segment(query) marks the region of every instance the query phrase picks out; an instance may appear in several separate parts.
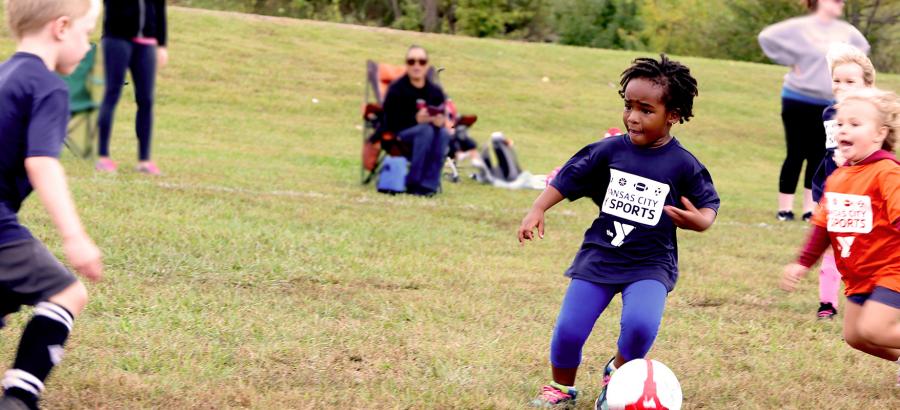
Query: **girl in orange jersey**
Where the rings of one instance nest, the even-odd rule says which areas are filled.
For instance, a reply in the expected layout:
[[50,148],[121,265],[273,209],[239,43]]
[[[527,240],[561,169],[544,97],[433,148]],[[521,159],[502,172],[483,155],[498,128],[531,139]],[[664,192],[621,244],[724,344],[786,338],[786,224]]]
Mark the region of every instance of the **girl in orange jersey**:
[[807,242],[796,263],[785,266],[781,286],[784,290],[793,291],[802,277],[831,243],[844,284],[848,301],[844,323],[844,338],[851,347],[877,357],[897,362],[900,355],[900,165],[893,153],[900,134],[900,101],[895,93],[874,89],[849,91],[838,105],[838,148],[848,162],[836,170],[827,180],[824,195],[812,220],[813,226]]

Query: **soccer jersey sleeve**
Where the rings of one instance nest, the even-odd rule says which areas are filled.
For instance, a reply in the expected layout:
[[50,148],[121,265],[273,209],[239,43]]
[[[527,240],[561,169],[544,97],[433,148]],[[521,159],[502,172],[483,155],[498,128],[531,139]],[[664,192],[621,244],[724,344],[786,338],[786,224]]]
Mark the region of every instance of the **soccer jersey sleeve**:
[[69,117],[68,97],[67,90],[60,89],[51,92],[42,98],[36,99],[32,106],[31,116],[27,132],[27,142],[26,157],[37,157],[41,156],[52,157],[58,157],[67,134],[67,129]]
[[685,195],[692,203],[697,208],[709,208],[718,212],[720,204],[720,199],[715,188],[710,174],[706,168],[701,165],[699,171],[695,173],[688,182],[688,190]]
[[[585,147],[573,156],[561,169],[550,185],[555,188],[566,198],[573,201],[585,196],[594,197],[603,189],[599,185],[608,183],[608,164],[603,160],[598,148],[598,142]],[[600,175],[603,168],[607,171],[606,175]]]
[[894,167],[883,174],[880,183],[882,196],[884,201],[884,206],[888,219],[889,223],[896,226],[900,221],[900,167]]

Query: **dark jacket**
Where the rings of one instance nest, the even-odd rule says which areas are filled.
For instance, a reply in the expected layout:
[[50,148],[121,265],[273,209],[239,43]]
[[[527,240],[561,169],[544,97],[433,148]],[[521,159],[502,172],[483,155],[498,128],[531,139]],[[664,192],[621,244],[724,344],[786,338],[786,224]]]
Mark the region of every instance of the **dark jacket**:
[[396,134],[410,127],[417,125],[416,117],[417,111],[417,100],[422,99],[430,106],[436,107],[445,103],[446,97],[440,86],[428,80],[423,88],[415,88],[406,74],[404,76],[396,80],[389,86],[383,105],[385,120],[382,131],[387,131]]
[[159,46],[166,46],[167,34],[166,9],[165,0],[104,0],[105,12],[103,26],[103,36],[120,38],[129,40],[136,37],[156,38]]

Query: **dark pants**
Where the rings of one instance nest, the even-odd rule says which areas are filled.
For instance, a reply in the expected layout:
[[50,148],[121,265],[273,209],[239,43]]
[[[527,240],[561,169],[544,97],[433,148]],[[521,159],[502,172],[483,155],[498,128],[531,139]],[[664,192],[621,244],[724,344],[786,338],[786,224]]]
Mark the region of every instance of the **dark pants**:
[[447,153],[449,142],[449,134],[445,128],[439,127],[427,123],[417,125],[401,131],[398,135],[399,140],[411,146],[410,168],[406,178],[407,192],[413,194],[431,194],[437,192],[441,185],[441,174]]
[[126,70],[130,70],[132,79],[137,107],[136,124],[136,132],[139,143],[139,160],[144,161],[150,160],[150,152],[152,132],[154,90],[157,64],[156,57],[156,46],[139,44],[123,39],[106,37],[101,40],[104,53],[105,81],[105,92],[98,119],[99,137],[99,156],[109,156],[109,143],[115,109],[120,97],[125,78]]
[[782,98],[782,117],[785,133],[787,149],[787,155],[782,167],[779,180],[779,192],[785,194],[795,193],[803,164],[806,160],[806,168],[803,187],[811,190],[813,177],[825,154],[825,132],[822,115],[827,106],[810,104],[790,99]]

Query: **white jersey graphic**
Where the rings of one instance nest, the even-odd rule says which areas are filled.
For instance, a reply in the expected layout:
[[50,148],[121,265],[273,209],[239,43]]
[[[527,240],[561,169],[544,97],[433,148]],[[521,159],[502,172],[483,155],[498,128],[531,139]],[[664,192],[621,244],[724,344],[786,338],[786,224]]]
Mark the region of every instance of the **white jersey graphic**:
[[[604,213],[645,225],[656,226],[661,218],[665,201],[670,189],[668,185],[646,178],[610,168],[611,177],[601,210]],[[617,228],[617,239],[619,233]]]
[[836,238],[838,242],[841,253],[841,258],[846,258],[850,257],[851,251],[851,247],[854,241],[855,241],[855,237],[838,237]]
[[870,233],[873,228],[873,213],[871,204],[871,200],[868,196],[836,193],[832,192],[826,192],[825,195],[827,203],[828,215],[827,231],[838,233],[859,233],[863,234]]
[[832,149],[837,148],[838,144],[836,138],[839,128],[836,120],[831,120],[827,121],[824,121],[824,126],[826,138],[825,145],[825,149]]
[[622,245],[627,235],[631,233],[635,227],[627,224],[623,224],[618,221],[614,221],[614,225],[616,233],[614,237],[610,243],[614,246],[618,247]]

